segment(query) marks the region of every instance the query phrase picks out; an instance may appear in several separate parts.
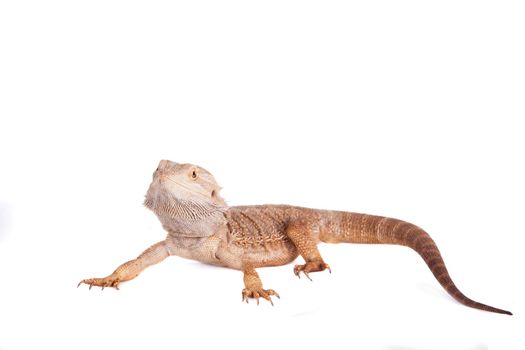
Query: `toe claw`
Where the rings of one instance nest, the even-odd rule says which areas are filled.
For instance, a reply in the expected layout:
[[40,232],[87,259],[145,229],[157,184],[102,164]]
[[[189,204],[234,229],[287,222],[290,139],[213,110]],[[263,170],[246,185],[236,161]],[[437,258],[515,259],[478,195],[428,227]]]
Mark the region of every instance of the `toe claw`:
[[103,290],[107,287],[111,287],[116,289],[119,290],[119,286],[120,280],[118,277],[110,276],[103,278],[94,278],[81,280],[77,286],[77,289],[81,284],[85,284],[89,286],[89,290],[91,290],[94,286],[99,287]]
[[295,265],[294,268],[294,273],[299,279],[301,278],[300,273],[302,270],[302,266],[300,265]]
[[275,291],[271,289],[267,290],[263,289],[257,289],[253,290],[245,288],[242,292],[242,300],[249,304],[249,299],[255,299],[257,303],[257,305],[260,305],[260,298],[263,298],[269,301],[272,306],[274,306],[273,300],[272,300],[271,296],[274,295],[280,298],[280,296]]
[[313,282],[313,281],[309,275],[308,272],[304,271],[303,270],[304,275],[311,281]]
[[267,290],[268,295],[272,296],[272,295],[277,297],[279,300],[280,298],[279,294],[272,289],[268,289],[270,290]]
[[294,270],[294,274],[300,278],[300,273],[303,272],[306,277],[311,281],[312,281],[312,279],[309,275],[310,272],[313,272],[322,271],[326,269],[331,273],[331,269],[329,265],[321,261],[309,261],[305,264],[301,265],[295,265]]

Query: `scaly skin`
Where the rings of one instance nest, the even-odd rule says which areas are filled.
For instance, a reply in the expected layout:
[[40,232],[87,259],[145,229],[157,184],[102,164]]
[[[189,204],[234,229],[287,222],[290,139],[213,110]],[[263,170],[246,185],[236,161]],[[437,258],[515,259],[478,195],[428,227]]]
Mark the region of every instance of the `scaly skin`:
[[301,254],[306,264],[295,265],[294,272],[298,277],[302,273],[309,278],[310,273],[330,269],[321,256],[317,247],[318,243],[366,243],[403,245],[414,249],[423,259],[437,280],[450,295],[464,305],[487,311],[511,315],[510,312],[473,301],[460,292],[451,279],[437,246],[428,234],[420,228],[407,222],[390,218],[346,212],[310,209],[283,205],[272,205],[228,207],[219,195],[220,188],[211,174],[201,167],[189,164],[179,164],[163,159],[153,176],[153,180],[146,195],[145,206],[155,212],[168,234],[166,239],[153,245],[136,258],[123,264],[107,277],[86,279],[79,282],[90,286],[111,287],[118,288],[120,283],[134,278],[144,269],[173,255],[243,271],[245,287],[242,292],[242,300],[247,302],[251,298],[263,298],[273,303],[271,296],[279,296],[273,289],[265,289],[255,269],[261,267],[285,265],[293,261]]

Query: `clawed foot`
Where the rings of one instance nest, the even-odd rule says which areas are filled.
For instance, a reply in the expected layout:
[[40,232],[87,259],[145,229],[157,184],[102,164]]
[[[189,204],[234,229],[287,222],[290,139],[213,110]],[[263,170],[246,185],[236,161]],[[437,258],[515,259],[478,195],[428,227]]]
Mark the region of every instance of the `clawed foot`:
[[326,268],[331,274],[331,270],[328,264],[327,264],[322,261],[310,261],[303,265],[295,265],[294,270],[294,274],[300,278],[300,273],[303,272],[306,277],[311,281],[313,281],[312,280],[309,275],[310,272],[324,271]]
[[261,297],[267,300],[271,303],[272,307],[274,305],[271,296],[275,296],[280,299],[280,297],[278,293],[271,289],[266,290],[261,288],[261,289],[252,290],[252,289],[245,288],[242,292],[242,301],[246,301],[247,304],[250,297],[251,298],[255,298],[257,301],[257,305],[259,305],[259,298]]
[[82,284],[90,285],[88,286],[90,290],[93,286],[97,286],[102,287],[102,291],[105,287],[111,287],[115,288],[119,290],[120,279],[116,277],[112,276],[107,276],[109,277],[101,278],[97,278],[85,279],[79,282],[78,286],[77,284],[77,288]]

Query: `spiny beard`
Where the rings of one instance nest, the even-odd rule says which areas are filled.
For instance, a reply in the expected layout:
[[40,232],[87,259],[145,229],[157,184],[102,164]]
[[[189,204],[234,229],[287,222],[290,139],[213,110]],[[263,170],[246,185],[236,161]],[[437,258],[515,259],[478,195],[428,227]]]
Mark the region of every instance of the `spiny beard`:
[[174,219],[180,219],[193,222],[203,220],[217,215],[218,213],[221,217],[226,208],[210,202],[198,199],[187,200],[178,198],[170,194],[163,193],[165,194],[158,196],[156,200],[147,197],[144,202],[145,206],[155,212],[157,215],[168,216]]

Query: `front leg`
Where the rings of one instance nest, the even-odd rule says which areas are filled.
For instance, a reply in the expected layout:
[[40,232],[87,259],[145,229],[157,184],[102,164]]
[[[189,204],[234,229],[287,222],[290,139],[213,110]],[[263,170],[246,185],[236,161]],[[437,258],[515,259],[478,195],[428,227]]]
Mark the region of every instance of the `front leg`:
[[244,281],[245,287],[242,292],[242,300],[248,302],[248,298],[254,298],[257,300],[257,304],[259,304],[259,298],[262,297],[270,302],[273,307],[273,302],[270,296],[274,295],[278,298],[281,298],[274,290],[270,289],[267,290],[263,289],[262,283],[256,270],[252,267],[247,267],[243,270],[244,274]]
[[112,287],[119,289],[118,287],[121,282],[128,281],[136,277],[146,268],[162,261],[170,255],[164,240],[151,246],[135,259],[127,262],[121,265],[109,276],[102,278],[83,279],[78,285],[79,287],[82,283],[89,285],[90,290],[94,286],[99,286],[103,289],[106,287]]

